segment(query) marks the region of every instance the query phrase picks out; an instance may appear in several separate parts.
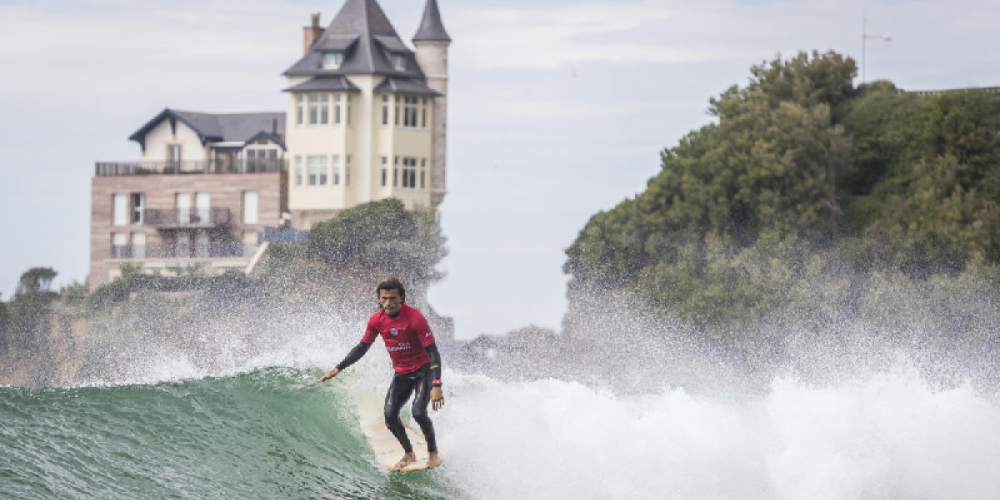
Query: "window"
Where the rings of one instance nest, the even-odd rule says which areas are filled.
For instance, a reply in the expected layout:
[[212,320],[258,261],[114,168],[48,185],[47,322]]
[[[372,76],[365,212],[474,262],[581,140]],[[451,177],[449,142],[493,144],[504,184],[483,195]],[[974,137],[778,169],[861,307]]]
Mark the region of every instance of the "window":
[[386,127],[389,123],[389,95],[382,95],[382,125]]
[[205,192],[195,192],[196,214],[196,218],[193,218],[192,222],[208,223],[211,219],[210,198],[210,194]]
[[421,102],[421,127],[426,129],[427,123],[427,99],[422,97]]
[[397,155],[394,159],[393,178],[393,187],[398,187],[399,167],[399,158]]
[[400,55],[392,55],[392,61],[394,69],[401,72],[406,70],[406,62],[404,57]]
[[168,168],[175,170],[179,170],[181,165],[181,145],[176,144],[172,145],[167,145],[167,152]]
[[308,180],[308,186],[325,186],[327,183],[328,174],[327,165],[327,158],[325,155],[307,156]]
[[180,223],[187,224],[191,222],[191,193],[176,193],[176,202],[178,222]]
[[425,189],[425,183],[426,163],[426,159],[421,159],[420,178],[420,189]]
[[296,96],[296,125],[302,125],[304,118],[304,96],[300,94]]
[[303,171],[302,156],[295,156],[295,186],[303,186]]
[[336,52],[334,53],[328,53],[324,54],[323,59],[323,69],[339,69],[339,68],[343,62],[343,53]]
[[417,160],[414,158],[403,158],[402,183],[402,187],[408,189],[416,189],[416,168]]
[[128,223],[128,194],[115,194],[113,197],[113,226],[126,226]]
[[128,233],[112,233],[112,237],[111,258],[128,258]]
[[334,155],[332,165],[333,171],[332,182],[333,186],[339,186],[341,177],[340,166],[340,155]]
[[387,157],[383,156],[381,158],[381,187],[387,187],[388,166],[387,161]]
[[351,156],[347,154],[345,165],[345,187],[350,187],[351,171]]
[[395,98],[394,122],[395,125],[398,126],[400,121],[400,97],[397,95]]
[[132,193],[131,195],[132,215],[131,222],[135,224],[144,224],[144,219],[145,197],[143,193]]
[[258,166],[262,164],[265,157],[265,151],[261,150],[260,151],[253,149],[244,149],[246,172],[254,172],[257,170]]
[[413,128],[417,127],[418,109],[417,107],[418,103],[418,97],[405,96],[404,101],[404,127],[409,128]]
[[309,94],[309,125],[325,125],[329,123],[329,100],[327,94]]
[[243,222],[247,225],[258,224],[258,195],[256,191],[245,191],[243,194]]
[[341,93],[334,93],[334,124],[339,125],[341,122]]
[[146,237],[145,233],[133,232],[131,235],[131,258],[140,259],[145,258],[145,253]]
[[348,126],[351,126],[352,106],[352,96],[349,94],[347,94],[346,99],[346,105],[347,103],[346,112],[346,122]]

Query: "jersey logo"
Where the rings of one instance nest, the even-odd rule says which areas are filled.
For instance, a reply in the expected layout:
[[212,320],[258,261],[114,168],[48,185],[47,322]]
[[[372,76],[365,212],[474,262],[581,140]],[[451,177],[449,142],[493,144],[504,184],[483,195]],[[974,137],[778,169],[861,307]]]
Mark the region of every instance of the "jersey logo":
[[431,335],[431,331],[430,333],[429,331],[425,333],[425,337],[430,337]]
[[397,329],[393,327],[394,328],[390,328],[390,333],[394,336],[398,335],[398,333],[399,333]]
[[387,351],[391,353],[410,349],[412,345],[408,342],[403,342],[396,345],[391,346],[387,346]]

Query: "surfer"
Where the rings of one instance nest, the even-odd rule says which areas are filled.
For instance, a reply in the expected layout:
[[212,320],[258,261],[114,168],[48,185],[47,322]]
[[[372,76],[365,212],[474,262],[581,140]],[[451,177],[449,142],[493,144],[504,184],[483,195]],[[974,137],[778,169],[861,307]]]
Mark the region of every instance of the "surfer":
[[395,278],[390,278],[378,284],[376,291],[381,310],[371,316],[361,342],[350,351],[341,363],[320,378],[318,382],[325,382],[362,358],[380,334],[390,355],[395,373],[386,397],[384,411],[386,425],[403,447],[404,455],[392,469],[399,471],[417,460],[399,413],[414,392],[416,396],[411,408],[413,419],[417,421],[426,440],[429,457],[428,468],[436,467],[443,461],[438,453],[433,425],[427,413],[429,401],[435,411],[444,405],[441,377],[441,366],[440,355],[428,323],[420,311],[405,304],[405,289],[402,283]]

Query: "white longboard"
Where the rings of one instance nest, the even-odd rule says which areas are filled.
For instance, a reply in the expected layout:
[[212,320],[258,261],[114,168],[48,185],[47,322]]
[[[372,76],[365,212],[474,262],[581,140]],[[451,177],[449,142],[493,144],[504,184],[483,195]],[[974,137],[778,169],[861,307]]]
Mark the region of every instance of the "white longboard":
[[[404,454],[403,448],[395,437],[386,426],[384,420],[383,405],[378,394],[374,392],[372,396],[366,396],[360,404],[360,425],[377,459],[386,469],[391,470]],[[427,469],[428,453],[425,438],[406,424],[406,430],[417,460],[400,471],[409,472]]]

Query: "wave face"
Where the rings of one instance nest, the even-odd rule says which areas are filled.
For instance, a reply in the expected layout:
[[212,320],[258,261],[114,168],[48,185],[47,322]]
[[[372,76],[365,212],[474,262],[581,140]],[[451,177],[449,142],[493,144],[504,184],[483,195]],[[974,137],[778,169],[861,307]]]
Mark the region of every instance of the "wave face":
[[446,409],[433,415],[446,465],[438,470],[398,475],[385,472],[375,461],[357,425],[359,393],[384,390],[385,381],[374,382],[362,372],[345,375],[326,385],[314,383],[321,371],[313,369],[269,368],[238,375],[139,385],[61,389],[0,388],[0,498],[203,499],[207,498],[368,499],[398,498],[553,499],[1000,499],[1000,405],[970,387],[934,388],[914,372],[886,373],[821,387],[778,377],[762,395],[719,397],[665,385],[634,394],[617,394],[576,382],[552,380],[513,382],[449,371]]
[[430,474],[389,475],[375,465],[358,425],[350,399],[336,385],[316,385],[314,373],[290,369],[266,369],[239,376],[131,386],[35,390],[0,388],[0,446],[4,451],[0,464],[0,498],[80,499],[333,498],[454,498],[453,489]]

